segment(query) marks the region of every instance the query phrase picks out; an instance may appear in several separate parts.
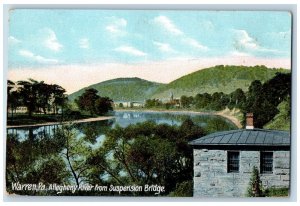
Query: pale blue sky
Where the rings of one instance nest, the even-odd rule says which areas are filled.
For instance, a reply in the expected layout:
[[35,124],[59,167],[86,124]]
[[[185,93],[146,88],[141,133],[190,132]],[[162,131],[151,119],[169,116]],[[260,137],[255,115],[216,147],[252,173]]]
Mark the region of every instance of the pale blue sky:
[[291,38],[291,15],[286,12],[243,12],[225,11],[221,12],[209,11],[156,11],[70,10],[14,10],[10,13],[9,36],[9,69],[13,69],[25,67],[40,68],[56,65],[107,63],[118,63],[127,64],[178,59],[219,58],[226,56],[248,56],[260,58],[290,58]]

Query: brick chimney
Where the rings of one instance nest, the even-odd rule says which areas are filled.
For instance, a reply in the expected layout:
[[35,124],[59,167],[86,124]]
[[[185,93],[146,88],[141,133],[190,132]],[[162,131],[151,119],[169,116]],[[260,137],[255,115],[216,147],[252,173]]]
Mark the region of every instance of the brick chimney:
[[247,113],[246,116],[246,129],[254,129],[253,118],[253,113]]

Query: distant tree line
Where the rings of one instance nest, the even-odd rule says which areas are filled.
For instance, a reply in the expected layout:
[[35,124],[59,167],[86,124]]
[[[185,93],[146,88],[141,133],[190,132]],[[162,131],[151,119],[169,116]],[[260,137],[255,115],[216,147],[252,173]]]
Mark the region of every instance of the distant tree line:
[[43,81],[38,81],[31,79],[27,81],[22,81],[14,82],[8,79],[7,86],[7,93],[8,97],[7,106],[7,111],[11,111],[10,112],[12,116],[16,111],[18,107],[26,107],[27,111],[29,117],[31,117],[34,112],[42,113],[46,114],[50,112],[54,114],[58,113],[59,108],[63,109],[63,107],[67,100],[66,93],[65,95],[66,90],[60,86],[55,84],[47,84]]
[[[246,112],[250,112],[254,113],[254,127],[261,128],[267,123],[274,118],[279,111],[276,107],[283,101],[287,101],[290,105],[291,87],[291,73],[277,73],[274,77],[264,83],[258,80],[253,81],[245,93],[240,87],[228,95],[222,92],[216,92],[212,94],[206,93],[198,94],[195,96],[181,96],[180,101],[180,108],[187,109],[193,109],[205,111],[209,110],[218,111],[225,109],[226,107],[230,109],[239,108],[244,115],[244,120]],[[146,101],[145,108],[157,107],[169,109],[173,107],[168,103],[164,103],[158,99],[150,99]],[[290,115],[290,107],[288,112]]]
[[29,79],[28,81],[20,81],[14,82],[10,80],[7,81],[7,94],[8,98],[7,103],[7,111],[10,115],[10,120],[14,120],[14,116],[22,107],[27,108],[23,111],[26,112],[31,119],[34,113],[60,115],[66,119],[74,118],[78,118],[82,117],[82,112],[88,112],[91,116],[96,115],[102,115],[112,110],[112,100],[107,97],[100,97],[97,90],[93,89],[87,89],[82,95],[78,97],[75,102],[78,108],[70,105],[68,98],[66,94],[66,90],[62,87],[56,84],[48,84],[43,81],[37,81],[33,79]]
[[147,99],[145,103],[145,107],[148,108],[156,107],[160,107],[164,106],[164,105],[161,100],[157,99]]

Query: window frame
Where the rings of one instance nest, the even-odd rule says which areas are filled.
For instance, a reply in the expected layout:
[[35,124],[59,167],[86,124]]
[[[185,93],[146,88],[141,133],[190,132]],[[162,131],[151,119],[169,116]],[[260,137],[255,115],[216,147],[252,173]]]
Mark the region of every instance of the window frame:
[[[240,171],[240,151],[227,151],[227,173],[239,173]],[[230,160],[230,157],[233,158],[229,155],[234,154],[232,153],[238,154],[238,158],[234,160],[238,162],[236,163],[234,163],[238,165],[237,168],[237,170],[234,170],[232,164],[235,164],[233,163],[229,162],[233,160]]]
[[[260,173],[263,174],[273,174],[274,168],[273,169],[274,165],[274,152],[272,151],[261,151],[260,154]],[[272,160],[266,160],[266,159],[264,155],[264,154],[268,154],[266,153],[270,154],[271,153],[272,155],[270,159]],[[268,169],[265,168],[271,168],[271,170],[270,172]],[[270,166],[266,166],[266,165],[270,165],[271,164],[271,167]],[[270,162],[265,162],[267,161],[271,161],[271,163]]]

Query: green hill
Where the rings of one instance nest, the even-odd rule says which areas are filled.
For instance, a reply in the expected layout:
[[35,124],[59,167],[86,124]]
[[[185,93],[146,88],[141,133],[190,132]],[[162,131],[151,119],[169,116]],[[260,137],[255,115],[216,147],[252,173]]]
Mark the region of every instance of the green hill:
[[200,70],[182,77],[168,84],[160,86],[153,95],[152,98],[166,99],[170,97],[170,93],[173,93],[174,97],[178,98],[183,95],[194,96],[198,93],[210,93],[219,92],[230,93],[238,88],[240,88],[247,92],[250,83],[254,80],[260,80],[263,82],[271,78],[278,72],[290,72],[290,70],[282,69],[270,69],[264,66],[256,66],[252,67],[242,66],[226,66],[221,65],[209,68]]
[[263,127],[266,129],[271,129],[284,130],[288,131],[290,130],[291,120],[290,107],[291,107],[290,102],[286,101],[281,102],[278,106],[279,113],[268,123]]
[[162,84],[154,82],[147,81],[139,78],[117,78],[119,79],[115,79],[102,82],[92,85],[89,86],[69,95],[69,100],[73,101],[85,91],[85,89],[92,88],[93,88],[99,91],[99,95],[102,96],[106,96],[110,97],[114,101],[122,101],[120,100],[129,101],[143,101],[146,99],[150,98],[152,95]]
[[182,77],[168,84],[162,84],[145,80],[138,78],[120,78],[106,81],[91,85],[76,92],[70,95],[68,99],[73,100],[79,96],[88,88],[96,88],[99,92],[100,96],[107,96],[111,98],[115,101],[122,101],[120,100],[129,101],[142,101],[150,98],[169,99],[172,92],[176,99],[183,95],[194,96],[197,94],[206,92],[211,94],[215,92],[219,92],[230,93],[238,88],[240,88],[247,92],[250,83],[254,80],[260,80],[263,82],[273,77],[278,72],[290,72],[290,70],[279,68],[281,69],[273,69],[262,66],[246,67],[248,66],[226,66],[221,65],[200,70]]

